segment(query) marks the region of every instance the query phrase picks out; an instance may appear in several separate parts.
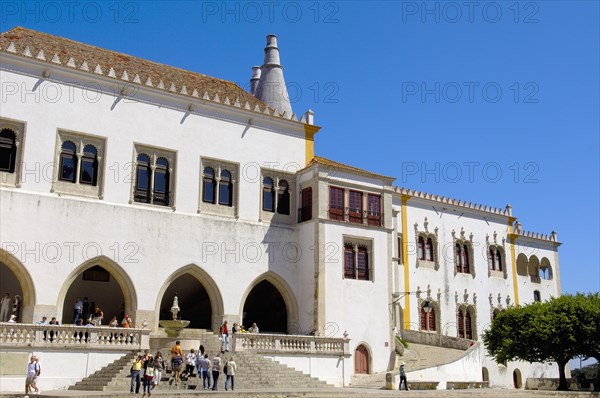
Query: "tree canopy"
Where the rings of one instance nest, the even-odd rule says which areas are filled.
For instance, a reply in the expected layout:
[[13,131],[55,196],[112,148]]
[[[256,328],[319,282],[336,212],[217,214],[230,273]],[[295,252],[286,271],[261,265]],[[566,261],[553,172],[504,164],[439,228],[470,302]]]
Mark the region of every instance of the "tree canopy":
[[541,303],[534,303],[520,307],[512,307],[502,312],[492,321],[491,328],[484,332],[483,340],[488,353],[499,363],[515,360],[521,360],[529,362],[556,362],[559,368],[559,390],[566,390],[568,386],[565,375],[565,367],[570,359],[581,355],[600,359],[600,294],[586,294],[566,295]]

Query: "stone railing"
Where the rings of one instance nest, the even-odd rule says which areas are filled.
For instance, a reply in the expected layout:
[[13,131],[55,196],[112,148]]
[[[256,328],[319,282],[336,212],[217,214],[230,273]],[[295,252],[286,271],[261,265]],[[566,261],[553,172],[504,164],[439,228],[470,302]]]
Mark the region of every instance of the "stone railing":
[[301,335],[241,333],[232,334],[233,346],[234,352],[247,351],[252,351],[276,354],[276,353],[314,355],[339,356],[350,356],[349,347],[349,339],[343,338],[322,337]]
[[12,347],[17,348],[25,347],[67,349],[71,348],[76,349],[129,350],[140,350],[149,348],[149,341],[150,329],[132,329],[105,327],[89,327],[69,325],[63,326],[14,323],[0,323],[0,345],[4,348]]
[[466,350],[478,343],[471,340],[450,336],[443,335],[439,334],[405,329],[406,330],[402,330],[401,335],[407,342],[412,343],[436,346],[446,348],[450,348],[462,350]]

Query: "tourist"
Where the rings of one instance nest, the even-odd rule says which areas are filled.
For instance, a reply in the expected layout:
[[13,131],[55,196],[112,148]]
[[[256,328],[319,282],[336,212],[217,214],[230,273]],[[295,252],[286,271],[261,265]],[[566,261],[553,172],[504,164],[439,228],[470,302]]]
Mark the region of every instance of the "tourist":
[[234,323],[232,327],[232,335],[238,333],[240,331],[240,327],[238,323]]
[[176,341],[176,345],[171,348],[171,365],[173,373],[173,379],[169,380],[170,385],[174,380],[177,387],[180,377],[181,367],[183,363],[183,350],[180,344],[180,341]]
[[135,387],[135,393],[138,394],[140,387],[140,373],[144,364],[143,357],[142,355],[139,355],[135,358],[131,367],[131,384],[130,393],[134,393],[134,385]]
[[208,353],[206,353],[202,356],[199,356],[197,363],[197,367],[199,371],[200,376],[202,379],[203,385],[203,389],[206,390],[210,389],[211,378],[210,374],[211,368],[211,362],[208,356]]
[[79,319],[82,319],[82,312],[83,304],[80,298],[81,297],[77,297],[75,301],[73,312],[73,324],[77,325]]
[[153,364],[154,360],[151,355],[147,354],[144,359],[144,363],[143,368],[144,368],[143,389],[143,394],[145,397],[146,391],[150,397],[151,393],[152,385],[154,374],[154,369]]
[[47,317],[45,316],[43,316],[41,320],[38,323],[38,325],[48,325]]
[[12,314],[16,316],[16,322],[21,322],[21,316],[22,300],[20,296],[21,295],[15,295],[13,302]]
[[221,352],[224,353],[225,351],[229,352],[229,335],[227,321],[226,319],[220,329],[221,335]]
[[[50,320],[49,325],[59,325],[61,324],[57,321],[56,317],[52,317],[51,322]],[[51,330],[49,334],[50,336],[50,341],[52,342],[56,333],[57,336],[58,332],[58,331]]]
[[191,352],[186,355],[186,367],[185,371],[186,377],[194,377],[194,369],[196,362],[196,357],[197,357],[193,348],[189,351]]
[[14,315],[11,315],[9,321],[8,319],[8,323],[16,323],[16,319],[17,319],[16,315],[12,314]]
[[10,297],[10,295],[7,291],[0,301],[0,322],[7,322],[9,318],[9,313],[12,301]]
[[399,386],[399,390],[402,390],[402,386],[404,383],[404,389],[407,390],[408,390],[407,381],[405,370],[404,368],[405,364],[406,363],[402,362],[400,364],[399,374],[400,378]]
[[120,325],[124,328],[133,328],[133,322],[127,313],[125,316],[122,321]]
[[155,354],[153,365],[154,369],[154,376],[152,382],[153,386],[151,387],[153,388],[157,385],[159,385],[162,377],[162,372],[165,368],[165,364],[164,359],[160,351]]
[[225,367],[226,380],[225,383],[225,389],[227,392],[228,388],[228,384],[230,380],[231,382],[231,389],[233,392],[234,388],[234,379],[235,373],[237,370],[237,366],[235,362],[233,357],[230,357],[229,361],[226,362]]
[[101,326],[101,324],[103,317],[103,312],[99,306],[95,306],[94,311],[92,317],[92,323],[96,326]]
[[249,328],[248,332],[251,333],[259,333],[259,329],[256,323],[253,323],[251,327]]
[[36,394],[39,394],[39,389],[36,384],[36,378],[41,374],[41,368],[39,364],[38,359],[35,355],[32,355],[30,359],[30,363],[28,364],[27,369],[25,385],[25,393],[27,396],[30,392],[30,389],[33,388]]
[[212,363],[212,374],[213,378],[212,383],[212,390],[217,392],[219,374],[221,370],[221,354],[218,354],[213,358]]
[[244,325],[240,325],[240,333],[248,333],[248,331],[246,330]]
[[116,316],[113,316],[109,322],[109,326],[112,327],[118,327],[119,323]]

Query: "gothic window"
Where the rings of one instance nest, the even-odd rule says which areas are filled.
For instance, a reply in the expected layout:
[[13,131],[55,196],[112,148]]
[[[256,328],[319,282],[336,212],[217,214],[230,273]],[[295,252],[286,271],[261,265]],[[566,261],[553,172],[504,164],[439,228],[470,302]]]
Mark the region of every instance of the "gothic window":
[[62,144],[60,158],[60,172],[59,176],[60,180],[75,183],[76,178],[77,158],[77,147],[72,141],[67,141]]
[[425,251],[425,256],[427,261],[434,261],[434,257],[433,250],[434,250],[433,246],[433,242],[432,238],[428,237],[426,240]]
[[290,198],[289,185],[286,180],[280,180],[278,185],[277,200],[277,214],[290,215]]
[[459,308],[457,316],[458,330],[458,337],[473,340],[474,338],[473,321],[472,323],[473,317],[472,312],[475,310],[470,305],[467,309],[463,307]]
[[435,309],[431,304],[431,302],[427,301],[421,306],[420,313],[420,322],[422,331],[437,331],[436,322],[436,313]]
[[471,273],[472,266],[470,256],[470,244],[463,241],[458,241],[455,245],[455,255],[456,273],[463,273],[467,274]]
[[149,156],[145,154],[139,154],[137,158],[136,167],[136,171],[135,194],[134,198],[136,202],[146,203],[150,203],[150,191],[151,171],[150,164],[151,166],[151,161]]
[[152,204],[160,206],[173,206],[173,171],[175,160],[174,154],[161,150],[154,150],[150,148],[140,148],[136,147],[137,154],[136,158],[135,179],[133,183],[133,199],[135,202]]
[[216,185],[215,172],[213,168],[209,167],[204,167],[203,174],[203,192],[202,197],[203,202],[215,204],[216,193]]
[[97,186],[98,164],[97,153],[97,149],[92,145],[85,145],[83,153],[81,163],[80,183],[85,184],[89,184],[93,186]]
[[263,180],[263,210],[270,212],[275,212],[275,193],[273,179],[269,177],[265,177]]
[[226,206],[232,206],[233,202],[233,190],[232,177],[231,173],[227,170],[222,170],[220,175],[219,188],[219,204]]
[[425,239],[423,236],[419,236],[418,239],[418,259],[423,261],[426,259],[425,254]]

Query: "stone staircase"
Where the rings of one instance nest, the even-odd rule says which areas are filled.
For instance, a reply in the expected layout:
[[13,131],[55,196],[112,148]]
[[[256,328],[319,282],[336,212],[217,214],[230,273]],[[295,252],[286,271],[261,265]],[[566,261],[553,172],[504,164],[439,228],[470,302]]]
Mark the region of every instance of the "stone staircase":
[[[454,362],[465,356],[467,352],[463,350],[414,343],[410,343],[409,347],[399,359],[407,364],[405,366],[406,373],[419,370],[442,365]],[[376,388],[384,388],[386,380],[386,374],[391,371],[388,371],[366,375],[355,375],[352,379],[351,386],[355,387]],[[399,370],[396,369],[391,372],[397,374]]]
[[[233,356],[237,366],[235,381],[236,390],[258,389],[305,388],[331,388],[331,385],[256,353],[246,351],[237,353],[227,352],[221,355],[224,361]],[[129,376],[131,364],[136,353],[129,353],[69,388],[70,390],[105,391],[129,391],[131,380]],[[207,330],[186,330],[179,336],[185,349],[185,340],[199,341],[205,348],[211,359],[220,351],[220,342],[217,335]],[[195,377],[183,378],[177,387],[174,383],[168,383],[172,373],[163,372],[163,378],[155,390],[172,391],[193,389],[202,390],[202,382],[195,369]],[[161,345],[163,338],[157,338],[152,346],[151,353],[162,352],[170,369],[170,350],[171,346]],[[223,391],[226,377],[221,372],[218,382],[218,389]],[[197,351],[199,344],[194,346]],[[184,350],[185,355],[190,351]]]

